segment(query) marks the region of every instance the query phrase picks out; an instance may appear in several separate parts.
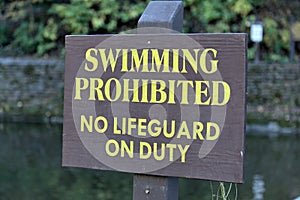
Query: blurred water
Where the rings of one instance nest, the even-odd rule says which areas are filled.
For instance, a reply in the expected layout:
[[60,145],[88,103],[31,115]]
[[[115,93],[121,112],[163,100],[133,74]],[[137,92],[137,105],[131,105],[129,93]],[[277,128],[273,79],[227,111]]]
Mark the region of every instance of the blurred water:
[[261,175],[255,174],[253,178],[252,187],[253,196],[253,200],[264,200],[263,195],[265,191],[265,186],[264,188],[265,182],[264,184],[263,176]]
[[[58,125],[26,124],[0,124],[0,200],[31,199],[68,199],[72,200],[81,199],[102,199],[100,200],[118,199],[127,200],[132,199],[132,175],[124,173],[99,171],[86,169],[64,168],[61,167],[61,139],[62,127]],[[245,200],[274,200],[295,199],[300,196],[300,137],[294,134],[291,136],[279,136],[275,138],[270,138],[266,136],[258,136],[252,135],[246,137],[245,183],[238,185],[238,199]],[[211,200],[212,195],[211,186],[213,184],[214,194],[219,183],[199,180],[185,179],[180,179],[180,189],[179,193],[180,199],[186,199],[193,200],[206,199]],[[231,199],[233,199],[236,190],[232,189]],[[224,184],[227,190],[228,184]]]

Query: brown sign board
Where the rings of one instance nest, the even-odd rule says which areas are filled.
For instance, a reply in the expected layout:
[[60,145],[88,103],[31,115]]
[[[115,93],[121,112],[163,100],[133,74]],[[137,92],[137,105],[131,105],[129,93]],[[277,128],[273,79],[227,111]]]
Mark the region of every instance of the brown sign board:
[[244,141],[245,128],[246,56],[247,34],[148,34],[142,35],[131,34],[122,35],[66,36],[65,84],[64,95],[63,150],[63,166],[78,167],[143,174],[213,180],[239,183],[243,182]]

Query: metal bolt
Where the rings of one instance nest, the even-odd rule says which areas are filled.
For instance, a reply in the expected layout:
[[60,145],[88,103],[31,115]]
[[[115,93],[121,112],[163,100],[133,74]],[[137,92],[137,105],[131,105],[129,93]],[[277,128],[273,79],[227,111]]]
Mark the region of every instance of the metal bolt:
[[145,194],[149,194],[150,193],[150,189],[146,188],[148,189],[145,189]]

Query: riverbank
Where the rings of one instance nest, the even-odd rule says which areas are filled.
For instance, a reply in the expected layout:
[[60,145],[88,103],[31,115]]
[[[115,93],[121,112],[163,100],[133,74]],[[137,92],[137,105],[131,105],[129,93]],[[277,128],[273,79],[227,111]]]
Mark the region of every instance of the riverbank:
[[[63,60],[57,59],[10,58],[0,58],[0,122],[18,122],[51,123],[62,123],[63,109],[64,66]],[[270,122],[276,123],[279,128],[286,127],[293,129],[299,129],[300,125],[300,63],[264,63],[256,64],[248,63],[247,86],[247,124],[268,127]]]

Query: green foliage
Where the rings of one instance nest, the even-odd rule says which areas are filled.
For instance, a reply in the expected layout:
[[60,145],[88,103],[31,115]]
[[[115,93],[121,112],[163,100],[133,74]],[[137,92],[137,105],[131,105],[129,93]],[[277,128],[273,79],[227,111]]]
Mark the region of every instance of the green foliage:
[[7,28],[5,24],[0,24],[0,46],[5,45],[5,42],[6,44],[8,40],[6,36],[7,34]]
[[[65,1],[55,0],[51,1],[45,0],[24,0],[22,1],[5,1],[1,3],[1,13],[3,13],[3,22],[0,20],[1,25],[0,30],[0,45],[12,49],[16,49],[18,53],[29,54],[34,54],[42,56],[63,51],[63,42],[65,34],[94,34],[117,33],[136,27],[138,19],[145,8],[149,0],[140,1],[134,0],[91,0],[87,1],[79,0],[71,0]],[[264,39],[261,45],[264,60],[275,61],[286,61],[288,56],[290,35],[289,30],[290,26],[289,21],[290,16],[300,17],[299,11],[300,5],[296,3],[283,0],[268,0],[264,1],[256,0],[184,0],[185,11],[184,20],[184,32],[209,32],[213,33],[218,32],[250,32],[250,25],[258,19],[262,21],[264,25]],[[254,56],[253,43],[249,40],[249,53],[248,58],[253,60]]]
[[87,34],[91,32],[97,32],[101,30],[105,32],[116,32],[121,30],[118,24],[124,24],[128,22],[133,19],[137,19],[141,14],[146,5],[145,2],[134,3],[130,0],[120,1],[102,0],[104,1],[95,0],[87,1],[75,0],[71,0],[71,2],[67,4],[53,4],[49,12],[54,15],[58,15],[57,16],[62,19],[60,23],[66,32],[74,34]]
[[233,191],[233,185],[234,184],[230,183],[219,182],[219,184],[217,188],[216,193],[214,193],[214,183],[212,182],[210,182],[212,194],[212,198],[210,199],[215,200],[213,199],[218,200],[220,199],[225,200],[237,200],[238,195],[237,190],[237,184],[235,184],[235,191]]
[[[12,49],[14,49],[16,54],[35,54],[38,56],[42,56],[58,50],[61,51],[63,48],[64,35],[68,34],[72,34],[117,33],[123,30],[136,27],[136,22],[146,6],[146,2],[142,2],[129,0],[120,1],[116,0],[93,0],[87,1],[77,0],[65,1],[65,3],[43,0],[24,0],[16,2],[2,2],[1,12],[3,12],[5,21],[9,24],[14,26],[9,30],[12,34],[11,42],[7,46]],[[7,43],[7,31],[3,25],[0,29],[0,45]]]
[[216,0],[188,0],[184,1],[186,9],[185,28],[185,32],[238,32],[245,31],[246,25],[253,16],[251,13],[253,7],[249,0],[228,0],[224,1]]
[[[290,42],[290,34],[289,30],[290,28],[289,19],[291,15],[299,17],[295,11],[299,8],[300,4],[289,4],[282,0],[269,0],[265,1],[253,0],[188,0],[184,1],[185,7],[185,32],[207,32],[205,33],[213,32],[245,32],[250,34],[250,25],[258,19],[262,21],[264,25],[264,39],[260,46],[265,60],[270,61],[275,61],[286,62],[288,59],[288,54]],[[255,48],[253,43],[249,39],[249,44],[248,59],[254,59],[255,53]]]
[[36,47],[40,42],[42,38],[42,32],[43,26],[38,24],[32,24],[28,22],[24,22],[16,29],[13,35],[15,39],[14,39],[13,43],[12,43],[14,47],[18,47],[24,52],[31,53],[35,53],[36,49]]
[[[46,1],[42,0],[26,0],[22,1],[4,2],[1,10],[4,14],[4,18],[6,22],[8,28],[7,33],[4,37],[12,41],[8,44],[8,48],[13,49],[14,54],[36,54],[40,56],[44,55],[48,50],[52,49],[57,46],[56,35],[57,28],[53,26],[56,22],[52,21],[47,19],[48,16],[46,11],[47,7]],[[10,33],[13,36],[9,36]]]

